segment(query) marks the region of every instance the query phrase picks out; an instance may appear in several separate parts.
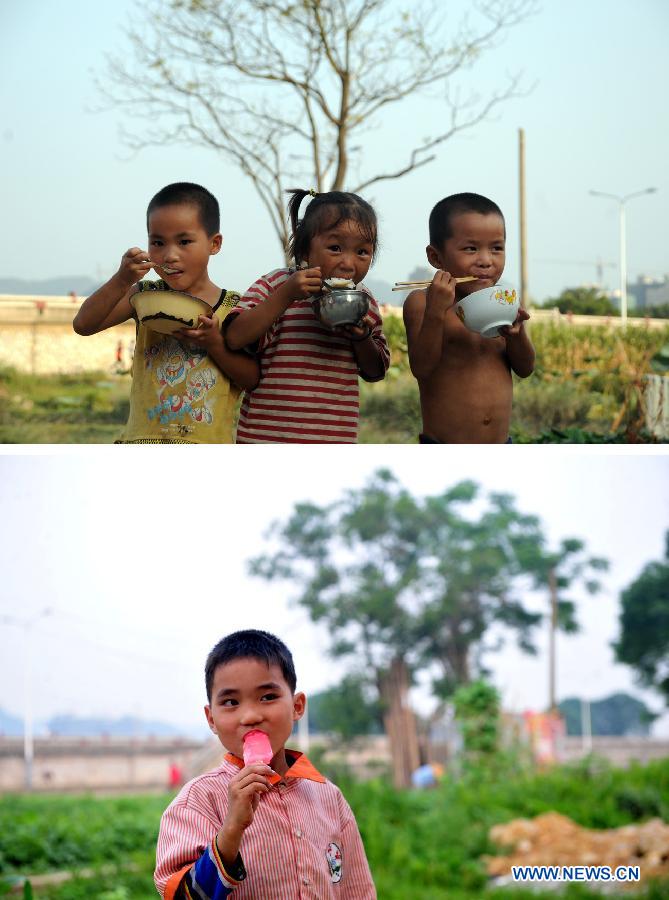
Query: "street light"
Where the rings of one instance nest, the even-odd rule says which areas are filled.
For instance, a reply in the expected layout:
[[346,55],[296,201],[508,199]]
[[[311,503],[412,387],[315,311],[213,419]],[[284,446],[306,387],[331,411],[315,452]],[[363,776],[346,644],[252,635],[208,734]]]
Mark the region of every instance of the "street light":
[[33,729],[32,690],[32,654],[31,631],[38,621],[52,614],[53,610],[49,608],[45,608],[29,619],[24,619],[21,623],[24,629],[26,645],[25,678],[24,725],[24,767],[25,787],[28,791],[32,790],[33,782],[33,766],[34,752]]
[[627,283],[626,260],[625,215],[625,206],[626,202],[635,197],[656,192],[656,187],[651,187],[646,189],[623,196],[591,190],[588,192],[592,195],[612,199],[619,203],[620,231],[620,281],[621,303],[621,322],[624,326],[627,321]]
[[34,749],[33,731],[32,690],[32,654],[31,633],[33,628],[40,620],[53,614],[53,610],[48,607],[30,617],[24,618],[19,618],[11,616],[0,616],[0,622],[21,627],[24,631],[25,643],[24,673],[24,771],[25,787],[28,791],[32,790]]

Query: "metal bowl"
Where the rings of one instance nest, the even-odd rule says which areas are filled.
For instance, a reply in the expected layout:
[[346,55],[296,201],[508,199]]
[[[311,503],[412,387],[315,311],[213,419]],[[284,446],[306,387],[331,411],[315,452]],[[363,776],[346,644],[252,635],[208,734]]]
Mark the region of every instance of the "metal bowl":
[[324,325],[333,328],[338,326],[359,324],[369,309],[369,295],[362,290],[350,289],[336,290],[325,292],[314,299],[312,305],[316,315]]

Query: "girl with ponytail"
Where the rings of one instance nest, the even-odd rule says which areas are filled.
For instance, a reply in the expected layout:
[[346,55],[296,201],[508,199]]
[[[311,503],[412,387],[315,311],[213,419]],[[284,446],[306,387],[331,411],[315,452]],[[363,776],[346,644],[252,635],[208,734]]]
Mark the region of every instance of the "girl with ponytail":
[[[356,194],[337,191],[323,193],[294,189],[288,207],[292,234],[289,249],[294,265],[265,274],[251,286],[225,322],[228,349],[244,349],[258,356],[262,373],[258,386],[244,396],[237,431],[237,443],[295,442],[304,443],[338,442],[353,443],[357,441],[359,406],[358,376],[367,381],[382,380],[389,365],[389,349],[383,333],[378,305],[363,283],[377,250],[377,218],[372,206]],[[334,278],[347,279],[369,295],[369,311],[361,323],[332,329],[322,323],[312,308],[312,299],[322,292],[324,280]],[[309,194],[312,198],[300,219],[298,211]]]

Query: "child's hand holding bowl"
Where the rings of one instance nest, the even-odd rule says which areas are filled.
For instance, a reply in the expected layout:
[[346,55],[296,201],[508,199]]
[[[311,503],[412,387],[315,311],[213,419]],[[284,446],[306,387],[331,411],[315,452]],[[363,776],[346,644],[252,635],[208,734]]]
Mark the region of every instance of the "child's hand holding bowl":
[[354,343],[359,343],[370,337],[372,330],[373,320],[367,315],[356,324],[349,324],[336,326],[332,329],[335,333],[339,333],[346,337]]
[[522,323],[530,318],[530,314],[523,307],[519,307],[517,317],[512,325],[503,326],[499,328],[499,334],[505,338],[517,336],[521,332]]
[[206,349],[208,353],[217,348],[223,343],[219,319],[215,313],[210,317],[202,315],[198,316],[199,326],[195,329],[180,329],[174,332],[174,336],[191,344]]

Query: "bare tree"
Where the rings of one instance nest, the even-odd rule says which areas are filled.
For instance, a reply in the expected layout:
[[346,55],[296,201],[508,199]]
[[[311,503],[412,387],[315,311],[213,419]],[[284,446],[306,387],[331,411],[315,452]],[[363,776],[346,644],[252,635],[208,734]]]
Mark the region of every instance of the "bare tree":
[[[177,142],[209,146],[237,165],[251,180],[268,213],[284,250],[287,244],[284,188],[296,183],[321,190],[344,189],[360,192],[381,181],[399,178],[434,160],[436,148],[453,135],[480,122],[500,103],[519,94],[519,74],[507,74],[505,86],[494,85],[484,99],[474,93],[463,99],[451,84],[455,76],[467,70],[509,30],[534,12],[536,0],[483,0],[476,7],[481,21],[476,29],[465,19],[447,40],[445,34],[446,0],[402,12],[392,0],[221,0],[156,0],[148,5],[146,22],[129,31],[130,50],[108,61],[108,72],[99,87],[108,101],[149,125],[124,136],[132,149]],[[440,91],[445,109],[429,123],[435,133],[418,138],[426,123],[397,128],[397,146],[382,159],[361,158],[362,135],[380,124],[384,111],[419,93],[433,94]]]

